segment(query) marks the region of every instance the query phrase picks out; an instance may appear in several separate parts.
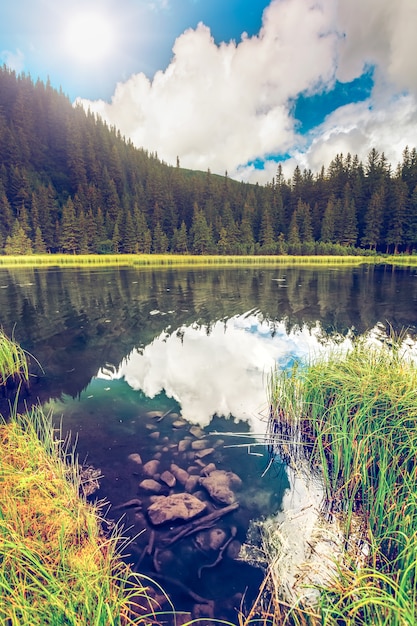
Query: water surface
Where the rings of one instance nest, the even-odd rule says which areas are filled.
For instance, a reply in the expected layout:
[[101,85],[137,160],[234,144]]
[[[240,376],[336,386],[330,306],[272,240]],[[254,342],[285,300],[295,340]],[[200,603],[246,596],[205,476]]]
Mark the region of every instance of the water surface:
[[[5,332],[11,335],[33,356],[31,395],[25,400],[44,402],[62,422],[63,430],[76,438],[80,461],[100,468],[103,474],[99,495],[110,501],[109,515],[118,518],[121,514],[119,506],[127,500],[140,497],[144,502],[144,510],[123,510],[125,523],[135,540],[132,558],[141,559],[140,567],[153,572],[156,558],[143,558],[151,530],[145,514],[149,496],[140,492],[141,470],[128,460],[130,454],[139,454],[144,462],[158,458],[162,471],[175,462],[194,464],[193,458],[178,454],[179,442],[196,437],[191,430],[199,427],[207,449],[214,449],[206,460],[241,477],[243,486],[238,495],[240,509],[217,524],[227,539],[244,545],[251,522],[278,511],[288,484],[285,469],[277,459],[272,466],[265,436],[268,413],[267,380],[274,367],[286,368],[295,361],[308,359],[333,345],[348,344],[352,337],[372,331],[381,340],[390,326],[397,331],[406,330],[413,339],[417,330],[417,270],[372,265],[355,268],[264,268],[139,270],[130,268],[0,270],[0,322]],[[215,603],[215,616],[230,617],[247,587],[255,593],[261,574],[256,568],[226,555],[215,566],[216,554],[197,550],[195,537],[164,554],[165,563],[157,565],[165,578],[178,577],[188,590]],[[171,591],[187,610],[196,602],[177,588]]]

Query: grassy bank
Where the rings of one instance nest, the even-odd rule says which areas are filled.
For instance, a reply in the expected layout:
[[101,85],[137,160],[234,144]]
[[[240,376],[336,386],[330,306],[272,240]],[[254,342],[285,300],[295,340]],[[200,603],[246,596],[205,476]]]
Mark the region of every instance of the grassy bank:
[[146,589],[138,578],[134,578],[129,569],[119,557],[117,549],[120,539],[117,532],[109,536],[102,533],[100,506],[87,504],[80,494],[82,479],[78,466],[73,460],[69,463],[61,442],[55,439],[50,422],[38,408],[25,415],[15,415],[11,421],[0,426],[0,623],[12,626],[76,625],[87,624],[102,625],[153,624],[151,605]]
[[[152,603],[139,577],[133,575],[121,559],[118,550],[121,538],[119,531],[103,534],[100,506],[88,504],[83,496],[85,487],[83,475],[73,455],[68,454],[64,444],[55,433],[50,419],[38,408],[34,408],[25,415],[14,414],[7,422],[0,418],[0,623],[8,626],[83,625],[102,625],[155,624]],[[28,381],[28,368],[25,353],[16,343],[0,332],[0,387],[4,389],[10,379],[16,384]]]
[[341,564],[338,576],[321,590],[320,606],[316,618],[298,613],[298,623],[403,626],[417,624],[417,382],[417,368],[397,341],[391,347],[370,345],[361,340],[347,354],[333,353],[329,358],[304,367],[296,367],[289,373],[276,374],[271,383],[270,394],[273,411],[270,423],[279,449],[295,462],[302,456],[308,459],[311,470],[321,476],[326,494],[325,510],[328,516],[342,520],[347,550],[354,544],[358,547],[358,519],[363,525],[360,534],[363,549],[361,566],[353,558],[349,567]]
[[79,255],[52,254],[48,255],[8,256],[0,256],[0,267],[47,267],[55,266],[64,267],[95,266],[167,267],[183,267],[242,266],[246,265],[257,266],[265,266],[301,264],[306,265],[358,265],[362,263],[374,263],[376,257],[362,256],[292,256],[286,255],[254,256],[179,255],[171,254],[160,255],[156,254],[130,255],[126,254],[93,255]]

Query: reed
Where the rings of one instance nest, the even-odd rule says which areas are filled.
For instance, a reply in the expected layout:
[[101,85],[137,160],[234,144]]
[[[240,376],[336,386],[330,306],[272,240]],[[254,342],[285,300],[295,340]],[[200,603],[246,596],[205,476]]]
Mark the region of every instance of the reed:
[[364,340],[358,341],[348,353],[335,352],[327,358],[296,369],[289,373],[276,373],[271,381],[269,391],[272,409],[271,419],[282,441],[288,431],[302,446],[292,445],[291,455],[306,455],[312,471],[321,473],[326,494],[325,510],[328,515],[336,515],[343,520],[346,546],[357,541],[357,526],[352,520],[362,520],[361,539],[368,545],[369,553],[364,566],[352,561],[350,568],[340,565],[339,576],[331,586],[323,586],[321,597],[321,624],[415,624],[417,620],[417,490],[416,486],[417,430],[417,369],[399,338],[386,345],[371,345]]
[[0,328],[0,386],[6,386],[11,382],[28,381],[29,376],[27,359],[24,350],[12,339],[10,339]]
[[272,255],[264,256],[260,255],[244,256],[194,255],[162,254],[151,254],[131,255],[127,254],[89,255],[77,255],[53,254],[35,255],[24,256],[0,256],[0,267],[89,267],[122,266],[145,267],[179,267],[244,266],[307,265],[317,266],[330,265],[357,265],[363,263],[374,263],[374,257],[349,255],[343,256],[310,256]]

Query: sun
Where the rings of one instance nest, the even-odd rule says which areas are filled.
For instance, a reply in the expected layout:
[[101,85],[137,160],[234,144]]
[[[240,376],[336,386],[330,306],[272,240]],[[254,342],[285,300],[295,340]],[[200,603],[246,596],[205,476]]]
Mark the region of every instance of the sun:
[[115,38],[114,29],[110,17],[102,13],[90,11],[91,12],[82,12],[68,18],[65,35],[65,42],[68,53],[76,61],[90,64],[106,59],[114,48]]

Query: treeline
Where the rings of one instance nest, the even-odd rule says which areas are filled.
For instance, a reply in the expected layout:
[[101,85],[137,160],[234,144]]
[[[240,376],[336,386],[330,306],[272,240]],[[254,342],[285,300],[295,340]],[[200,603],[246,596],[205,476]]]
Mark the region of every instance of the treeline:
[[169,166],[152,153],[139,149],[96,116],[72,105],[63,92],[25,75],[18,75],[4,67],[0,69],[0,254],[55,253],[162,253],[166,252],[208,254],[344,254],[367,251],[411,252],[417,248],[417,153],[415,148],[404,150],[402,162],[393,170],[384,155],[372,149],[365,164],[353,155],[337,155],[328,168],[317,174],[296,167],[291,179],[285,179],[280,164],[275,178],[265,186],[242,183],[208,172],[195,172],[181,168],[179,158],[176,166]]

